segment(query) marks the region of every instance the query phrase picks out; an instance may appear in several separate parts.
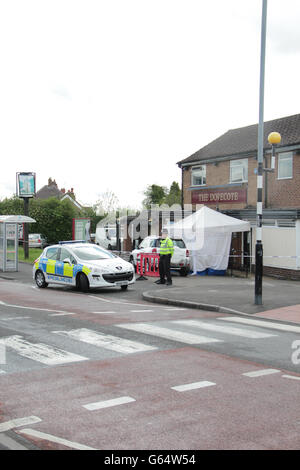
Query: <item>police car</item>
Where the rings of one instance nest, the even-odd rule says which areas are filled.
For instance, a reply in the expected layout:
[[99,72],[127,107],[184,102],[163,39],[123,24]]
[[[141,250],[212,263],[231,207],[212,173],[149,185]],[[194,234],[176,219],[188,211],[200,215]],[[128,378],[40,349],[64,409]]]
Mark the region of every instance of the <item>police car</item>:
[[74,286],[83,291],[87,292],[89,288],[102,287],[111,287],[120,286],[122,290],[126,290],[129,285],[135,283],[135,277],[133,265],[125,261],[114,254],[96,245],[82,241],[73,241],[69,242],[59,242],[59,244],[50,246],[45,249],[37,260],[35,260],[33,268],[33,277],[38,287],[43,288],[47,287],[49,283]]

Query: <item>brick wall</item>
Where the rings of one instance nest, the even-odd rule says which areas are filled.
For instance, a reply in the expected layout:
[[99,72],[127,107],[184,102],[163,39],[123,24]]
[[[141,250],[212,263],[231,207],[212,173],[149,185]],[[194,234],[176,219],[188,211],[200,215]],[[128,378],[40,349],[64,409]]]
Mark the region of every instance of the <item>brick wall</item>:
[[267,173],[267,198],[268,208],[300,208],[300,155],[294,153],[293,158],[293,179],[278,179],[278,159],[276,155],[276,167],[274,173]]
[[[270,267],[264,266],[263,269],[263,275],[266,276],[273,277],[279,279],[286,279],[300,281],[300,270],[285,269],[285,268]],[[251,265],[251,271],[254,275],[255,271],[255,265]]]

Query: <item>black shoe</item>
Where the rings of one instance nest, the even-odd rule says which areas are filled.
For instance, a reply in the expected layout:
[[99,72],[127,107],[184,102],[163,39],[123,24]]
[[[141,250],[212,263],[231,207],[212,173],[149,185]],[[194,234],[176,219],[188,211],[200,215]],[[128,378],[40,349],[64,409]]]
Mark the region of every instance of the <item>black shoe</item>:
[[172,285],[172,281],[167,281],[166,285]]
[[155,284],[165,284],[165,283],[164,279],[162,282],[162,280],[159,280],[155,281]]

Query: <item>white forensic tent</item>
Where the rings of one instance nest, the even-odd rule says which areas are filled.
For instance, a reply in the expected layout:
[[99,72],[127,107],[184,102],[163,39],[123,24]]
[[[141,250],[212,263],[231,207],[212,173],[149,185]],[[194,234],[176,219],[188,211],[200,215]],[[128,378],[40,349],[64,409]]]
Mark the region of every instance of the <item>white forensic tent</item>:
[[192,262],[193,272],[202,272],[208,269],[215,271],[221,272],[227,269],[228,264],[232,233],[237,232],[250,231],[250,223],[226,215],[211,209],[206,206],[204,206],[191,215],[173,224],[169,224],[167,227],[171,238],[182,238],[190,251]]

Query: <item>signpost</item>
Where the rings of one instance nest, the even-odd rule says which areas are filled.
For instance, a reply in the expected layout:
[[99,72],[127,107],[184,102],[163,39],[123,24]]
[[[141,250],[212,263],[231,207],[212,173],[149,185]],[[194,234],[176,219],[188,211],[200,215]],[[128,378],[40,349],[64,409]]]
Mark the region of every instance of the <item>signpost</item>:
[[91,222],[90,218],[73,218],[73,228],[72,239],[75,240],[81,240],[90,241],[90,226]]
[[[36,189],[36,174],[32,172],[18,172],[16,176],[16,193],[19,198],[23,198],[24,202],[24,215],[29,217],[29,198],[35,197]],[[24,224],[23,242],[24,254],[24,258],[27,259],[29,258],[28,233],[28,225]]]

